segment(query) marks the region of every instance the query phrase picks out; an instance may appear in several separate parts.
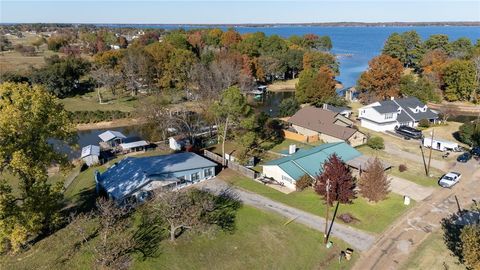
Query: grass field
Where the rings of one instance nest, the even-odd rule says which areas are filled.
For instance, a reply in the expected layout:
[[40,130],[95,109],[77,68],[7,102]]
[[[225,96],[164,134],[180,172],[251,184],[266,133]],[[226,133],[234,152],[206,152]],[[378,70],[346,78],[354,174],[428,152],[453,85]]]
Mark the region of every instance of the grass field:
[[[237,229],[232,233],[221,232],[201,236],[187,233],[183,235],[174,243],[167,241],[160,242],[159,255],[145,260],[135,259],[132,269],[240,269],[349,269],[359,254],[355,252],[352,261],[339,263],[338,258],[339,252],[349,246],[340,240],[333,238],[334,248],[326,249],[322,243],[322,233],[293,222],[286,225],[287,220],[280,216],[255,209],[244,205],[237,213],[236,224]],[[80,237],[67,227],[34,245],[30,250],[15,256],[5,256],[0,259],[0,268],[5,269],[91,269],[91,254],[83,247],[74,247],[80,241]]]
[[[437,183],[440,176],[444,173],[436,168],[430,167],[430,173],[434,177],[429,177],[425,175],[425,170],[422,163],[417,163],[412,161],[408,159],[401,158],[397,156],[393,156],[389,154],[384,151],[378,150],[374,150],[367,146],[361,146],[357,148],[357,150],[368,156],[377,157],[389,163],[394,167],[387,172],[396,176],[416,183],[420,185],[425,186],[438,187]],[[399,165],[404,164],[407,166],[407,170],[403,172],[399,172]]]
[[102,91],[102,95],[104,104],[100,104],[98,101],[97,92],[90,92],[83,95],[61,99],[61,101],[64,105],[66,110],[73,111],[92,111],[99,110],[103,111],[116,110],[127,112],[133,111],[138,100],[138,98],[127,95],[113,97],[111,93],[107,91]]
[[413,253],[406,263],[400,268],[404,270],[425,269],[438,269],[461,270],[466,269],[463,265],[459,264],[456,258],[452,256],[449,251],[446,247],[442,237],[441,230],[433,233],[417,248],[417,252]]
[[[390,193],[387,200],[375,204],[371,204],[361,197],[355,199],[353,204],[343,205],[339,205],[338,215],[345,213],[350,213],[360,221],[348,225],[364,230],[376,233],[380,233],[399,216],[414,205],[407,206],[403,205],[403,200],[402,196],[396,194]],[[260,183],[239,175],[230,170],[225,170],[219,177],[235,186],[261,195],[285,204],[305,211],[320,216],[324,216],[325,212],[325,206],[320,196],[315,193],[313,189],[307,189],[300,192],[296,191],[289,194],[285,194]],[[336,222],[343,222],[337,219]]]

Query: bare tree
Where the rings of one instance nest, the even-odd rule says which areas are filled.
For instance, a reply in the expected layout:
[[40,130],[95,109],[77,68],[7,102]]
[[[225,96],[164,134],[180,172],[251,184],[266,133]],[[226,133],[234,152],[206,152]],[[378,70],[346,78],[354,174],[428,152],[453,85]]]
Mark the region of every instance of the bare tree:
[[459,110],[457,106],[453,104],[450,103],[446,104],[441,104],[438,110],[440,113],[442,117],[442,121],[445,122],[447,122],[449,117],[454,116],[459,114]]
[[[90,247],[94,258],[94,268],[99,269],[128,269],[132,260],[131,253],[136,249],[136,243],[133,231],[129,230],[131,226],[131,221],[128,217],[128,211],[124,208],[120,208],[112,201],[104,199],[99,199],[96,204],[97,208],[95,212],[79,215],[72,220],[71,225],[74,229],[83,239],[83,243],[88,243],[95,235],[97,239],[87,246]],[[89,220],[93,220],[98,218],[98,227],[93,231],[86,226]]]
[[100,87],[98,87],[99,86],[104,87],[109,90],[111,91],[112,95],[115,95],[115,91],[117,86],[122,82],[122,77],[120,73],[115,71],[112,69],[104,67],[99,67],[92,70],[91,73],[92,76],[97,83],[97,90],[97,94],[99,99],[99,103],[102,103],[102,97],[100,91]]
[[360,194],[366,198],[370,201],[377,202],[385,199],[389,193],[390,181],[387,175],[384,170],[382,162],[377,158],[373,159],[368,162],[364,172],[362,173],[358,184],[360,189]]
[[202,116],[196,112],[184,107],[176,107],[172,105],[169,97],[162,94],[156,94],[142,100],[140,106],[137,108],[136,113],[138,117],[143,119],[148,123],[155,126],[157,131],[162,132],[162,138],[166,139],[168,130],[174,129],[176,134],[184,137],[190,140],[193,145],[199,132],[204,124]]
[[138,90],[145,88],[150,85],[151,85],[153,76],[153,66],[151,57],[141,49],[132,49],[127,51],[122,61],[123,73],[123,79],[124,79],[126,88],[130,91],[132,96],[138,95]]
[[215,195],[205,191],[194,189],[189,190],[169,191],[161,191],[157,193],[152,204],[152,215],[158,215],[159,219],[165,222],[166,228],[169,232],[171,241],[175,241],[178,235],[187,229],[197,231],[204,232],[210,230],[213,224],[225,230],[234,230],[236,211],[241,205],[236,195],[229,190],[222,190]]

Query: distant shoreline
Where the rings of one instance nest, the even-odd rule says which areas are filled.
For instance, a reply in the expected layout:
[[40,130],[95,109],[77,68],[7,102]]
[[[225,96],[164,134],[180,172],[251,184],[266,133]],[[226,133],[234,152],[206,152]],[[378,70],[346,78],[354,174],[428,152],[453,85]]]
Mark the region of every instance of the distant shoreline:
[[287,26],[300,27],[318,26],[329,27],[409,27],[418,26],[422,27],[435,26],[447,27],[452,26],[471,26],[476,27],[480,26],[480,21],[456,21],[451,22],[368,22],[333,22],[311,23],[255,23],[233,24],[193,24],[171,23],[163,23],[159,24],[151,23],[60,23],[0,23],[0,26],[5,25],[19,25],[23,24],[27,25],[32,24],[49,25],[76,26],[80,25],[109,26],[124,26],[128,27],[137,26],[167,26],[190,27],[251,27],[283,27]]

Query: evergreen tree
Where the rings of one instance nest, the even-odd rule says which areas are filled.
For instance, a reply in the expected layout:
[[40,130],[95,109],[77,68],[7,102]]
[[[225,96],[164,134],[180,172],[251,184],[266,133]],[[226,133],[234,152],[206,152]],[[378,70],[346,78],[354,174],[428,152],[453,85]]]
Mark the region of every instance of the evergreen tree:
[[377,202],[386,199],[389,192],[390,182],[387,175],[384,170],[382,162],[377,158],[369,161],[366,168],[364,168],[358,183],[360,190],[361,195],[366,198],[370,201]]

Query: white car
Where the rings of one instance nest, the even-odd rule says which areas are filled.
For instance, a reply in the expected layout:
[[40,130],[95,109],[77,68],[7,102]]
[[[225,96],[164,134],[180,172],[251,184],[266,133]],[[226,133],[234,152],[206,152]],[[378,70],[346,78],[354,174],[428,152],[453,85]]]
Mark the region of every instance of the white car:
[[456,172],[450,172],[442,176],[438,182],[439,185],[445,188],[449,188],[458,183],[461,177],[461,174]]

